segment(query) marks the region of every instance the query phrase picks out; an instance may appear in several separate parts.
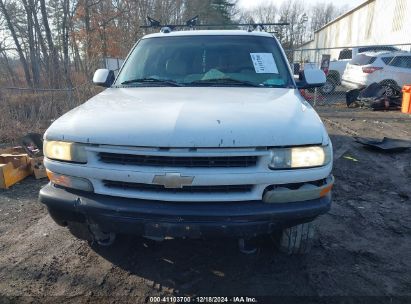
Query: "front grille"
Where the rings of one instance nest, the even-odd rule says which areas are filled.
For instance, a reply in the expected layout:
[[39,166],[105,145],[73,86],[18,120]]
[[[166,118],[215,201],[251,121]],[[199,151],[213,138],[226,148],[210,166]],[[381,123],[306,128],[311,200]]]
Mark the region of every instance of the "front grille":
[[162,167],[197,167],[214,168],[249,167],[256,166],[257,160],[257,156],[233,156],[211,157],[177,157],[161,156],[141,155],[123,154],[100,152],[99,155],[100,161],[105,163],[127,165]]
[[183,186],[183,188],[166,188],[161,185],[151,184],[135,183],[115,181],[104,180],[103,182],[106,187],[110,188],[114,188],[126,190],[134,190],[152,192],[175,193],[243,193],[252,191],[253,185],[223,185],[201,186]]

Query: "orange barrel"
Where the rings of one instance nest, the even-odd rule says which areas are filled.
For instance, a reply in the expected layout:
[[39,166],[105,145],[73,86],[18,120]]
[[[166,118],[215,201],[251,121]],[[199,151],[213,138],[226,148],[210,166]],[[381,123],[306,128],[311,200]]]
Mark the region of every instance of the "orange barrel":
[[403,94],[402,107],[401,112],[404,113],[411,113],[411,85],[405,85],[403,88]]

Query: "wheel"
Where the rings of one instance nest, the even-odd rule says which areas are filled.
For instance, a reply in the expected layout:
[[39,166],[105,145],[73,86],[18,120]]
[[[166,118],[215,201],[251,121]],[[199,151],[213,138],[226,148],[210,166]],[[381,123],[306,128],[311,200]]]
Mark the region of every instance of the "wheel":
[[319,89],[321,94],[326,95],[330,94],[334,92],[336,88],[336,85],[333,80],[329,79],[327,79],[326,83]]
[[284,253],[289,255],[306,254],[310,252],[313,238],[314,234],[314,230],[311,222],[307,223],[299,224],[299,225],[284,229],[281,234],[279,242],[279,250]]
[[93,237],[89,230],[87,225],[83,223],[72,222],[68,222],[67,225],[67,227],[71,234],[75,237],[82,240],[90,241],[94,238]]

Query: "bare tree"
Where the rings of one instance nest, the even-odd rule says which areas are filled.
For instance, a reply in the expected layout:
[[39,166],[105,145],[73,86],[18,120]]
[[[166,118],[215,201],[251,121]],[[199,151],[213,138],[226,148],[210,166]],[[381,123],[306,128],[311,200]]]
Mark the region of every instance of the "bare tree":
[[33,18],[34,8],[29,4],[27,0],[22,0],[23,5],[26,13],[27,19],[27,25],[28,45],[29,53],[31,69],[32,72],[33,86],[38,87],[40,83],[40,73],[39,62],[36,49],[36,44],[34,34],[34,23]]
[[30,87],[49,86],[55,88],[63,86],[70,87],[80,80],[90,77],[94,69],[101,66],[102,59],[108,57],[124,57],[135,42],[144,34],[154,29],[144,30],[139,26],[145,24],[147,14],[166,24],[182,23],[196,15],[200,15],[200,23],[231,23],[236,13],[236,0],[0,0],[0,18],[3,22],[1,37],[7,37],[7,42],[12,44],[12,48],[0,49],[0,70],[10,74],[9,82],[18,83],[18,73],[11,71],[15,68],[11,63],[14,57],[18,56],[20,65],[24,71],[26,82]]
[[347,6],[343,6],[339,7],[332,3],[321,2],[317,3],[312,6],[305,6],[301,0],[290,0],[282,3],[279,7],[272,3],[264,3],[245,11],[241,12],[240,16],[240,20],[255,22],[273,23],[277,22],[282,23],[287,21],[290,25],[286,27],[282,26],[277,26],[273,29],[269,27],[269,31],[274,31],[277,37],[286,48],[294,48],[310,38],[314,32],[323,26],[328,23],[347,10]]
[[45,0],[39,0],[40,4],[40,8],[43,25],[50,55],[50,63],[49,63],[51,67],[49,71],[50,72],[51,82],[54,87],[58,85],[60,77],[59,72],[59,65],[58,54],[54,44],[49,23],[49,19],[46,6]]
[[0,10],[2,13],[6,21],[7,25],[12,37],[18,54],[24,71],[26,82],[29,87],[33,86],[29,69],[29,65],[28,64],[21,44],[14,25],[8,10],[3,0],[0,0]]
[[334,19],[343,12],[346,8],[342,7],[338,8],[332,3],[319,2],[312,6],[310,13],[311,20],[310,25],[311,29],[310,27],[311,32],[313,32],[319,29]]

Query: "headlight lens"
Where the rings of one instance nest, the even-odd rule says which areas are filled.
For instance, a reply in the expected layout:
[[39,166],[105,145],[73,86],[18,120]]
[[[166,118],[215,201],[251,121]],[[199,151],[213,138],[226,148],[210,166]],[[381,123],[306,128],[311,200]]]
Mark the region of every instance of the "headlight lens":
[[59,141],[44,141],[44,153],[46,157],[51,159],[79,163],[87,163],[87,155],[85,149],[85,145],[76,143],[65,142]]
[[274,170],[283,169],[306,168],[316,167],[323,166],[327,164],[331,161],[331,155],[332,155],[330,146],[314,146],[310,147],[301,147],[278,149],[272,149],[272,160],[270,164],[269,163],[269,168]]

